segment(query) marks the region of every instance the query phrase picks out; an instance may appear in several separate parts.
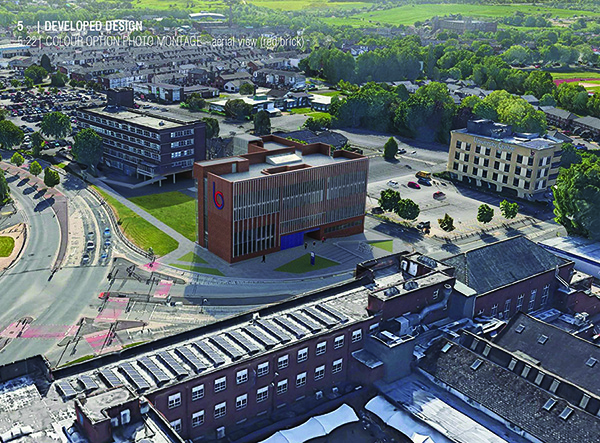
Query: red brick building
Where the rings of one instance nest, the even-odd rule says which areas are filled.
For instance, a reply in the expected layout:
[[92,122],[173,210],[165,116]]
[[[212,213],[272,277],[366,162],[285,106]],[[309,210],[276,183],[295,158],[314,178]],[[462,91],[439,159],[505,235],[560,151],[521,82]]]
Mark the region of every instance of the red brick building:
[[271,135],[248,141],[248,154],[196,163],[193,169],[198,187],[198,231],[199,244],[230,263],[305,244],[305,234],[314,239],[353,235],[363,231],[368,170],[368,159],[360,154],[347,151],[332,151],[330,146],[321,143],[303,144],[276,136]]

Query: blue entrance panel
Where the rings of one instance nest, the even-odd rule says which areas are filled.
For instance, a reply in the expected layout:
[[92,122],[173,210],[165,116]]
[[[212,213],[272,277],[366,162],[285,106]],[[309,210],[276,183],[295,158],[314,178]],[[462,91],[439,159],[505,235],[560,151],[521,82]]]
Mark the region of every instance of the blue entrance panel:
[[291,234],[281,236],[280,241],[280,249],[283,250],[302,245],[304,242],[304,232],[300,232]]

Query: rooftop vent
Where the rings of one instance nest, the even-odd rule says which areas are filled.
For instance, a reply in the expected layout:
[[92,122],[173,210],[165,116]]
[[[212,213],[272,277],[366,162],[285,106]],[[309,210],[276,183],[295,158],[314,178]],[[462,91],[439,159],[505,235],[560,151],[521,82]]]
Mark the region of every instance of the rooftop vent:
[[384,295],[389,297],[392,296],[399,294],[399,291],[397,287],[393,286],[389,288],[388,287],[385,291],[384,289]]
[[441,350],[441,352],[446,353],[453,347],[452,343],[446,343]]
[[541,335],[538,339],[538,341],[537,342],[542,345],[543,345],[547,342],[548,338],[549,337],[545,335]]
[[596,358],[590,357],[586,363],[586,365],[592,368],[597,362]]
[[518,324],[520,325],[515,329],[515,332],[520,334],[521,333],[524,331],[525,327],[526,326],[522,324]]
[[411,280],[404,283],[403,288],[406,290],[412,290],[417,288],[418,287],[418,283],[416,281],[412,280]]
[[164,126],[165,125],[164,121],[160,121],[159,124],[159,126]]
[[544,404],[543,408],[544,410],[549,411],[552,409],[557,402],[557,400],[552,398],[551,398]]
[[478,359],[469,367],[473,370],[476,370],[482,365],[483,361],[484,360]]
[[572,414],[573,410],[573,409],[569,407],[565,407],[565,409],[561,412],[562,413],[558,416],[564,420],[567,420],[570,415]]

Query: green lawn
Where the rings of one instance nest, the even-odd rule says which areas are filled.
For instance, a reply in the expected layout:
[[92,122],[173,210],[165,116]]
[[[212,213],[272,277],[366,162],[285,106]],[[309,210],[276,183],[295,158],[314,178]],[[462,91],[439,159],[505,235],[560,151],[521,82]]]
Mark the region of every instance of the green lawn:
[[131,5],[135,8],[146,9],[144,8],[153,9],[158,9],[162,10],[169,9],[187,9],[190,3],[194,4],[193,12],[198,12],[205,11],[207,12],[212,9],[223,7],[223,3],[221,1],[185,0],[133,0]]
[[373,246],[382,249],[391,253],[393,253],[393,241],[391,240],[384,240],[382,241],[369,241],[368,243]]
[[314,0],[250,0],[251,3],[257,6],[286,11],[294,11],[314,9],[323,9],[323,8],[344,10],[359,9],[372,6],[372,3],[362,2],[354,2]]
[[341,95],[343,93],[340,91],[326,91],[324,92],[319,92],[314,94],[314,95],[331,96],[333,97]]
[[147,250],[152,247],[156,255],[161,256],[165,255],[176,249],[179,245],[177,241],[138,215],[130,209],[107,194],[102,190],[94,186],[94,189],[101,194],[114,211],[120,223],[121,228],[127,238],[142,249]]
[[305,107],[303,108],[293,108],[288,111],[292,114],[308,114],[312,112],[312,109],[309,107]]
[[192,265],[179,264],[175,263],[176,264],[170,264],[170,266],[181,269],[195,272],[214,275],[219,276],[225,276],[222,272],[217,269],[207,267]]
[[13,237],[5,236],[1,236],[0,239],[0,257],[6,257],[10,256],[14,248],[15,242]]
[[566,18],[576,16],[599,16],[600,13],[580,10],[572,10],[552,8],[548,8],[541,5],[500,5],[478,4],[420,4],[416,5],[407,5],[385,10],[363,12],[349,17],[333,17],[323,18],[325,22],[336,25],[346,25],[367,27],[383,23],[395,25],[411,25],[418,21],[424,21],[435,16],[442,16],[452,14],[461,14],[467,16],[491,19],[512,14],[517,11],[532,14],[550,13],[552,17]]
[[327,268],[333,266],[338,265],[339,263],[322,257],[316,256],[314,267],[310,263],[310,252],[304,255],[275,269],[275,271],[282,272],[294,273],[299,274],[313,271]]
[[193,252],[189,252],[183,256],[178,259],[178,261],[194,263],[208,263],[208,262]]
[[169,192],[165,193],[155,194],[131,198],[129,200],[139,206],[164,223],[192,241],[196,241],[197,231],[197,218],[196,199],[188,196],[180,192]]
[[562,79],[581,78],[585,79],[589,78],[594,79],[600,79],[600,72],[584,71],[575,71],[571,72],[551,72],[552,78],[555,79]]

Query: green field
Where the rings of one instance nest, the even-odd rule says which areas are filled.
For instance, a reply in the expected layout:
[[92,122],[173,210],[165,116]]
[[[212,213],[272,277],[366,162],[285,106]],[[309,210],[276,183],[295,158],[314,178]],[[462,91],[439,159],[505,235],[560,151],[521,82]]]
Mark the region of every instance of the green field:
[[139,197],[135,197],[128,199],[133,203],[139,206],[158,219],[181,234],[192,241],[196,241],[197,231],[197,220],[196,199],[188,196],[180,192],[166,192],[168,193],[153,194]]
[[331,2],[320,0],[252,0],[248,2],[256,5],[256,6],[285,11],[310,10],[329,8],[327,9],[335,9],[346,10],[359,9],[372,6],[372,3],[362,2],[357,2],[331,1]]
[[191,9],[195,12],[199,12],[203,11],[207,12],[211,10],[211,9],[222,8],[224,4],[220,1],[196,0],[133,0],[132,4],[134,8],[144,9],[148,8],[149,9],[165,10],[172,9],[188,9],[190,4],[194,5]]
[[0,236],[0,257],[9,257],[12,252],[14,248],[15,242],[13,237],[4,236]]
[[552,78],[555,79],[560,79],[581,78],[585,79],[587,78],[600,79],[600,72],[584,71],[574,71],[572,72],[551,72]]
[[274,271],[283,272],[294,273],[299,274],[313,271],[327,268],[329,267],[338,265],[339,263],[322,257],[316,256],[315,262],[314,266],[310,264],[310,252],[281,266]]
[[113,210],[118,218],[120,226],[126,237],[139,247],[145,250],[152,247],[156,255],[161,256],[168,254],[177,248],[179,244],[176,240],[157,228],[124,205],[97,187],[93,186],[95,190],[100,193]]
[[207,267],[192,265],[188,265],[180,264],[174,263],[176,264],[170,264],[170,266],[181,269],[195,272],[213,275],[220,276],[225,276],[222,272],[217,269]]
[[473,17],[477,17],[490,19],[510,15],[517,11],[536,14],[549,13],[554,17],[565,18],[576,16],[599,16],[600,13],[587,11],[550,8],[528,5],[486,5],[464,4],[422,4],[418,5],[408,5],[390,9],[370,12],[363,12],[348,18],[344,17],[324,18],[327,23],[338,25],[365,26],[364,27],[380,24],[405,25],[411,25],[418,21],[424,21],[435,16],[442,16],[452,14],[460,14]]

